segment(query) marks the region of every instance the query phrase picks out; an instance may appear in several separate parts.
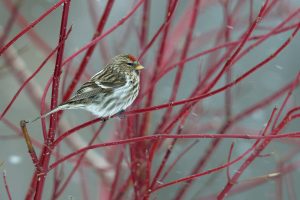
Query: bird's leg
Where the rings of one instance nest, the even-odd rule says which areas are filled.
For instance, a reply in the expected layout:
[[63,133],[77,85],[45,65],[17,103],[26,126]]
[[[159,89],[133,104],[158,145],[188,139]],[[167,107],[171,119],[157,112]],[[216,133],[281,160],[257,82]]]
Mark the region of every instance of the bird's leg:
[[99,119],[103,122],[105,122],[111,117],[103,117],[105,118],[100,117]]
[[125,111],[126,110],[122,110],[115,115],[117,116],[121,119],[125,119],[125,117],[126,117],[124,113]]

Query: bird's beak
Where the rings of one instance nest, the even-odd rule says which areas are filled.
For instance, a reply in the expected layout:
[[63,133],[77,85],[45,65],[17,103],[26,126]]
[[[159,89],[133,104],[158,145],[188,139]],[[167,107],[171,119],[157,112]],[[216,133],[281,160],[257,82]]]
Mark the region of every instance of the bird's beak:
[[140,70],[144,68],[142,65],[139,64],[135,66],[135,70]]

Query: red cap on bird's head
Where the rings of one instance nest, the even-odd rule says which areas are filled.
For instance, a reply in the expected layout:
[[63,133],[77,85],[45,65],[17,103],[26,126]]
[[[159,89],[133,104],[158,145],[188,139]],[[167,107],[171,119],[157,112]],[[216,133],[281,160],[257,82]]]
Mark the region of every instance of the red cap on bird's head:
[[132,56],[134,55],[129,54],[128,57],[132,62],[137,61],[136,57]]
[[138,61],[137,58],[130,54],[127,55],[128,59],[130,59],[134,64],[135,71],[136,70],[140,70],[144,68]]

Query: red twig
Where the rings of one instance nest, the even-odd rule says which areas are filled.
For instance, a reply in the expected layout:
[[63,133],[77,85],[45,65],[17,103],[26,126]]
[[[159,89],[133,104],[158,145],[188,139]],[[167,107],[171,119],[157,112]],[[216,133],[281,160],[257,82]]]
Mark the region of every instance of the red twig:
[[[258,69],[258,67],[262,66],[267,62],[268,62],[274,58],[274,56],[278,55],[282,50],[284,48],[290,43],[292,37],[293,38],[299,30],[300,26],[300,23],[299,26],[295,29],[290,38],[283,43],[275,52],[274,54],[271,54],[271,56],[267,58],[263,61],[257,65],[247,72],[246,71],[245,75],[252,72],[250,72],[250,71]],[[214,140],[210,148],[208,150],[206,154],[207,155],[202,158],[204,159],[199,160],[198,164],[194,171],[195,172],[199,170],[206,162],[211,155],[214,150],[218,144],[219,142],[219,140]],[[180,197],[181,196],[182,196],[185,190],[184,188],[187,188],[187,185],[185,185],[182,191],[178,193]],[[266,4],[265,5],[266,7]]]
[[6,192],[9,200],[12,200],[12,198],[9,187],[7,182],[6,175],[6,171],[3,171],[3,180]]
[[[4,27],[3,28],[4,32],[2,33],[0,33],[1,37],[0,38],[0,45],[4,45],[4,43],[6,40],[13,26],[14,22],[16,19],[17,14],[16,14],[18,10],[22,3],[22,1],[20,0],[18,0],[15,6],[12,6],[12,11],[9,18],[6,23]],[[1,56],[1,52],[0,54]]]
[[230,162],[227,163],[215,168],[205,171],[201,173],[195,174],[189,176],[165,183],[155,188],[152,192],[156,191],[163,188],[176,184],[180,183],[181,182],[189,181],[196,178],[206,175],[210,174],[228,167],[229,166],[241,160],[242,159],[254,149],[257,145],[259,140],[258,140],[252,145],[253,146],[235,159]]
[[[164,30],[159,49],[157,56],[155,67],[150,82],[152,83],[153,87],[148,93],[148,97],[146,102],[145,105],[149,107],[152,103],[154,95],[154,87],[155,83],[154,81],[156,78],[157,74],[162,66],[161,66],[165,51],[166,39],[168,35],[170,23],[174,12],[178,2],[178,0],[173,0],[175,1],[169,1],[168,3],[168,7],[166,13],[166,18],[165,23],[160,27],[165,29]],[[147,129],[149,121],[149,114],[145,114],[145,115],[142,121],[140,128],[141,135],[143,135]],[[157,33],[149,43],[144,49],[139,58],[140,59],[143,55],[150,47],[162,29],[159,29]]]
[[[231,144],[228,156],[227,162],[230,162],[232,156],[232,152],[234,147],[234,142],[231,143],[233,144]],[[228,181],[230,181],[230,172],[229,165],[226,170],[227,180]]]
[[241,40],[241,41],[237,49],[233,52],[232,56],[227,60],[222,69],[206,88],[203,93],[205,93],[209,91],[210,89],[216,85],[218,81],[226,70],[231,67],[232,64],[234,60],[238,55],[246,43],[249,39],[250,36],[256,27],[259,22],[261,21],[262,17],[266,14],[265,11],[267,7],[269,0],[266,0],[259,13],[257,17],[256,16],[256,20],[247,31]]
[[[285,86],[259,103],[253,106],[238,114],[233,118],[231,119],[230,124],[233,124],[243,119],[247,116],[252,113],[256,110],[265,106],[269,104],[273,101],[277,99],[281,96],[290,88],[293,83],[290,83]],[[98,118],[84,123],[60,135],[54,143],[53,146],[55,146],[61,142],[64,138],[79,130],[98,122],[102,121],[103,120]],[[227,124],[223,127],[226,127],[226,129],[228,129],[230,125],[228,124]],[[222,128],[223,131],[225,128]]]
[[83,170],[83,168],[79,168],[79,172],[81,181],[82,188],[81,186],[82,192],[82,199],[87,200],[91,199],[89,197],[88,185],[87,187],[88,184],[86,175]]
[[147,38],[149,30],[150,16],[149,18],[150,12],[150,0],[145,0],[144,3],[142,19],[141,26],[140,42],[140,46],[143,48],[145,45],[147,41]]
[[118,190],[117,189],[117,185],[121,170],[121,164],[124,157],[124,153],[122,152],[120,152],[119,157],[117,161],[116,168],[116,173],[113,181],[112,184],[109,196],[109,200],[112,200],[114,195]]
[[[225,26],[224,27],[225,35],[225,39],[226,43],[230,41],[231,39],[231,27],[233,27],[232,20],[233,22],[233,17],[230,13],[229,9],[229,5],[230,5],[228,1],[225,1],[224,4],[223,8],[224,12],[224,22]],[[229,89],[225,91],[225,112],[226,120],[228,121],[231,117],[232,101],[231,90],[229,87]],[[226,72],[226,78],[225,76],[226,82],[226,84],[230,83],[232,80],[232,69],[230,68],[228,68]],[[238,2],[237,5],[239,4]],[[235,13],[237,12],[232,12]],[[252,24],[251,22],[250,24]]]
[[[193,6],[193,10],[191,16],[190,23],[188,28],[188,32],[185,41],[181,56],[180,60],[182,60],[186,59],[188,52],[192,39],[193,34],[196,24],[197,17],[199,13],[198,14],[201,0],[195,0]],[[176,98],[180,83],[181,80],[184,67],[184,63],[178,66],[178,70],[177,72],[174,80],[172,92],[170,97],[169,102],[173,102]],[[172,111],[172,107],[169,107],[166,111],[166,112],[162,120],[164,123],[170,116]]]
[[[235,80],[228,84],[220,88],[205,94],[191,98],[179,101],[172,102],[156,106],[148,107],[142,109],[131,111],[130,111],[126,114],[134,114],[152,111],[161,109],[166,108],[172,106],[176,106],[201,100],[202,99],[212,96],[229,88],[235,85],[240,82],[251,74],[253,73],[260,68],[273,59],[290,43],[292,38],[296,35],[299,30],[300,23],[298,26],[294,31],[290,37],[274,52],[268,57],[258,64],[249,70],[241,76]],[[177,120],[178,119],[174,119],[174,121]]]
[[[157,172],[156,172],[154,177],[148,190],[150,190],[151,191],[153,187],[157,184],[157,181],[167,161],[173,149],[175,144],[176,144],[177,139],[174,139],[168,146],[168,147],[162,160],[162,162],[161,162],[159,167],[158,168]],[[157,141],[153,144],[157,144],[159,142]]]
[[[226,185],[222,191],[218,194],[218,199],[222,199],[226,196],[242,174],[247,168],[257,157],[266,147],[271,141],[271,139],[264,139],[261,144],[256,147],[253,152],[240,167],[238,170],[238,173],[235,173],[228,183]],[[288,115],[291,113],[288,113],[284,118],[280,124],[276,126],[273,126],[270,135],[277,135],[281,129],[282,130],[284,128],[292,116]],[[291,87],[289,92],[283,102],[276,117],[276,121],[278,117],[281,114],[282,110],[286,104],[287,101],[291,95],[295,87],[298,83],[300,80],[300,73],[299,73],[296,78],[293,85]],[[265,129],[265,133],[270,126],[271,126],[271,120],[274,113],[273,113]],[[276,122],[277,121],[273,122],[276,123]]]
[[[145,142],[145,140],[155,140],[171,138],[176,139],[174,138],[181,139],[197,139],[201,138],[210,139],[220,139],[220,138],[224,139],[228,138],[243,139],[262,139],[267,138],[271,139],[290,138],[296,138],[300,137],[300,132],[291,132],[293,133],[288,133],[277,135],[273,135],[263,136],[248,134],[228,134],[224,135],[216,134],[187,134],[177,135],[167,134],[169,135],[163,134],[158,134],[154,135],[137,137],[121,140],[110,142],[100,144],[92,145],[88,147],[83,148],[64,157],[52,164],[51,165],[48,170],[50,171],[58,165],[66,160],[83,152],[93,149],[111,146],[115,146],[117,145],[134,143],[139,142]],[[292,115],[294,116],[289,116],[289,121],[299,117],[298,115]]]
[[164,182],[162,181],[167,177],[170,172],[182,157],[197,144],[199,143],[199,140],[195,140],[195,141],[185,148],[177,157],[170,165],[166,170],[165,172],[160,179],[160,182]]
[[[66,1],[64,0],[60,0],[59,2],[54,5],[49,9],[45,12],[38,18],[29,24],[20,32],[11,40],[5,45],[0,49],[0,55],[10,46],[22,36],[35,26],[35,25],[39,23],[47,16],[53,11],[57,8]],[[7,1],[6,1],[8,5],[12,5]],[[23,22],[25,20],[24,18]]]
[[[85,153],[83,153],[78,159],[74,167],[69,175],[66,179],[66,180],[62,185],[61,187],[54,196],[56,198],[58,198],[66,188],[68,185],[71,179],[77,170],[79,168],[82,161],[85,156]],[[102,123],[99,128],[94,134],[93,138],[90,141],[88,145],[88,146],[92,145],[99,135],[104,127],[105,123]]]
[[[60,77],[64,50],[64,41],[66,37],[67,33],[67,24],[69,13],[70,4],[70,0],[65,0],[64,3],[63,11],[61,21],[61,25],[59,39],[59,44],[62,43],[60,47],[58,48],[55,66],[53,76],[52,90],[51,103],[51,109],[52,109],[56,108],[58,104],[59,84]],[[48,167],[49,163],[52,149],[53,149],[52,144],[54,142],[55,134],[57,123],[57,113],[55,113],[51,115],[50,120],[49,131],[47,137],[45,141],[45,146],[42,151],[41,156],[40,163],[45,171]],[[42,194],[46,177],[46,175],[42,175],[37,183],[36,190],[35,199],[37,199],[38,200],[42,198]]]
[[67,38],[72,29],[70,28],[68,31],[67,35],[66,33],[66,38],[64,38],[64,40],[59,43],[57,47],[50,52],[50,53],[41,64],[37,68],[32,74],[32,75],[27,78],[21,86],[13,97],[12,99],[1,114],[0,119],[1,120],[5,115],[11,107],[19,95],[25,87],[40,71],[47,63],[57,50],[59,48],[60,48],[63,43]]
[[129,176],[124,183],[120,189],[115,199],[116,200],[121,200],[124,195],[125,195],[126,191],[127,189],[128,191],[128,188],[131,182],[131,177]]
[[[178,65],[180,65],[184,63],[189,62],[197,58],[201,57],[205,55],[221,49],[224,48],[234,46],[238,44],[239,40],[237,41],[230,42],[223,44],[219,45],[207,50],[201,52],[191,56],[185,59],[165,67],[164,68],[155,81],[155,82],[158,81]],[[249,40],[258,40],[259,38],[260,42],[259,43],[263,41],[269,37],[275,34],[279,34],[295,28],[299,25],[297,23],[293,25],[282,28],[281,27],[287,23],[294,17],[298,15],[300,10],[298,9],[293,13],[285,20],[276,27],[269,33],[268,34],[250,37]],[[239,55],[235,61],[235,62],[248,53],[251,48],[258,45],[256,42],[254,46],[254,44],[249,47]],[[151,84],[150,88],[147,89],[145,93],[149,93],[147,92],[153,87]],[[142,96],[144,96],[143,93]]]
[[[4,63],[0,67],[2,80],[6,80],[5,71],[12,73],[14,82],[20,85],[17,92],[2,110],[0,117],[6,129],[14,132],[2,134],[0,139],[22,138],[22,131],[14,125],[9,117],[15,114],[14,110],[27,92],[29,102],[36,106],[42,114],[56,106],[58,102],[58,94],[62,96],[62,100],[68,99],[80,82],[88,80],[92,71],[87,68],[95,46],[100,46],[100,63],[105,63],[114,54],[127,51],[138,52],[140,61],[146,67],[140,78],[140,93],[130,110],[125,112],[126,120],[111,119],[108,123],[112,126],[103,130],[108,132],[92,144],[85,140],[90,131],[96,137],[96,124],[103,127],[103,119],[88,120],[84,123],[60,121],[62,111],[50,117],[50,131],[46,119],[42,119],[40,128],[44,137],[43,145],[31,135],[29,137],[24,121],[22,128],[29,153],[35,170],[25,199],[40,199],[47,196],[41,194],[46,188],[45,178],[53,177],[53,187],[49,199],[56,199],[65,194],[67,188],[72,186],[70,180],[81,165],[79,191],[84,199],[92,198],[89,193],[96,187],[99,191],[98,198],[117,199],[161,199],[161,189],[169,192],[168,186],[180,187],[172,197],[179,200],[185,199],[185,192],[194,188],[191,184],[197,177],[203,186],[193,191],[191,198],[216,199],[218,192],[211,191],[217,181],[216,177],[221,174],[225,175],[224,194],[233,195],[247,191],[271,180],[276,181],[276,195],[279,200],[286,192],[292,198],[296,199],[295,192],[283,185],[287,176],[300,167],[300,162],[286,163],[298,156],[300,132],[287,132],[293,122],[300,118],[300,107],[291,92],[299,85],[297,81],[280,86],[260,97],[252,97],[245,102],[241,98],[246,98],[245,92],[258,90],[250,78],[257,79],[256,74],[272,67],[271,61],[279,59],[299,30],[300,24],[298,18],[300,11],[299,7],[292,7],[277,0],[266,0],[260,10],[255,11],[254,1],[202,1],[198,0],[190,1],[166,0],[158,10],[156,4],[149,0],[135,0],[124,12],[124,18],[110,18],[118,8],[117,2],[113,0],[103,4],[88,1],[87,16],[92,18],[92,30],[97,30],[92,37],[79,51],[75,50],[69,57],[63,59],[63,49],[58,50],[54,73],[49,80],[42,80],[41,85],[34,79],[40,79],[38,71],[47,70],[44,66],[57,49],[61,48],[66,37],[58,42],[57,47],[52,52],[45,40],[47,36],[40,37],[37,33],[38,29],[29,27],[27,19],[12,0],[4,0],[3,4],[8,11],[8,19],[3,31],[4,35],[0,41],[7,39],[16,22],[21,28],[9,43],[0,45],[0,54],[4,52]],[[25,65],[27,57],[17,54],[11,46],[19,44],[28,34],[30,43],[47,55],[32,73]],[[276,162],[276,170],[260,176],[239,180],[238,173],[244,174],[249,166],[243,161],[264,160],[276,155],[281,157]],[[264,114],[272,103],[276,103],[283,95],[287,95],[277,113],[267,125],[271,128],[268,135],[261,135],[256,126],[249,126],[248,122],[263,120]],[[200,152],[191,165],[187,166],[184,177],[170,178],[178,175],[175,165],[182,164],[184,158],[190,156],[188,151],[199,142],[210,142],[206,152],[203,145],[196,145]],[[242,140],[251,140],[252,147],[241,154],[233,153],[234,144],[230,146],[229,155],[221,149],[220,142],[229,142]],[[224,10],[224,23],[207,26],[202,21],[209,17],[205,11],[221,5]],[[288,38],[261,54],[255,64],[247,65],[246,60],[267,43],[288,33]],[[51,9],[46,8],[32,23],[33,27],[38,24],[42,29],[56,7],[56,3]],[[276,154],[276,149],[271,153],[259,152],[272,142],[288,146],[287,153]],[[84,176],[87,169],[94,170],[98,185],[91,185]],[[215,153],[221,151],[226,157],[222,163],[211,160]],[[218,101],[225,95],[225,105],[206,106],[207,101]],[[62,17],[60,36],[69,34],[63,32],[68,17],[65,12]],[[51,108],[46,102],[52,82]],[[231,171],[234,164],[243,167],[242,171]],[[34,151],[37,147],[42,150],[39,158]],[[74,69],[74,64],[73,59],[81,59],[78,65]],[[59,78],[61,71],[66,66],[64,78]],[[281,67],[268,69],[277,74]],[[64,175],[71,165],[74,165],[69,174]],[[176,99],[179,94],[187,95],[181,99]],[[114,22],[107,30],[103,29],[111,22]],[[62,156],[65,146],[70,149]],[[282,72],[291,72],[286,70],[287,66],[283,66]],[[289,187],[296,187],[289,179]],[[98,8],[103,13],[97,17]],[[201,27],[196,23],[201,17]],[[203,190],[211,195],[203,196]],[[211,168],[203,170],[204,166],[211,166]],[[241,110],[240,104],[247,106]],[[79,54],[84,51],[82,58]],[[59,0],[61,6],[64,1]]]
[[[233,190],[229,193],[228,193],[227,197],[236,194],[241,194],[241,193],[256,187],[265,183],[273,180],[278,177],[277,173],[275,172],[274,176],[264,176],[260,178],[255,179],[239,183],[239,185],[237,185],[235,189],[231,189]],[[281,170],[279,175],[283,176],[284,175],[290,173],[295,170],[299,168],[300,164],[299,166],[300,162],[298,161],[285,165],[282,170]],[[205,199],[214,199],[217,197],[214,195],[209,195],[209,196],[202,198]]]
[[97,37],[93,40],[84,46],[67,58],[64,61],[62,65],[64,65],[69,62],[74,58],[87,49],[100,41],[119,27],[131,17],[141,5],[142,4],[144,0],[140,0],[127,15],[123,18],[116,24],[109,29],[104,33],[101,35]]

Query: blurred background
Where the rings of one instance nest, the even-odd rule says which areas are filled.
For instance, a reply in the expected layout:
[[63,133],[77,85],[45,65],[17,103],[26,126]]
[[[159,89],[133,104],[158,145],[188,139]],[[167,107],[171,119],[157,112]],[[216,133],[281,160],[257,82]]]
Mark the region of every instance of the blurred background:
[[[296,75],[300,71],[299,60],[300,38],[298,33],[283,51],[260,69],[230,89],[231,101],[230,107],[231,117],[226,112],[225,92],[200,100],[191,110],[182,128],[182,133],[219,133],[221,128],[231,119],[270,96],[295,79]],[[29,187],[34,168],[23,138],[17,135],[20,119],[30,120],[40,114],[41,97],[46,85],[54,70],[55,56],[53,56],[42,69],[30,82],[31,86],[27,85],[1,120],[0,127],[0,171],[5,171],[13,199],[23,199]],[[273,140],[262,153],[243,173],[238,182],[233,188],[226,199],[299,199],[300,195],[298,188],[300,184],[299,164],[287,173],[280,175],[276,174],[283,166],[299,162],[299,138]],[[62,5],[45,18],[28,33],[21,37],[0,56],[0,107],[2,113],[26,78],[32,74],[56,46],[59,36]],[[195,27],[192,31],[192,41],[188,48],[187,57],[229,42],[238,41],[254,21],[265,1],[259,0],[238,1],[230,0],[200,0]],[[143,3],[128,20],[99,42],[76,89],[104,66],[112,57],[121,53],[129,53],[138,57],[165,21],[167,8],[169,1],[149,0],[148,28],[145,41],[141,43],[141,32],[143,24]],[[99,172],[97,167],[102,168],[115,166],[118,152],[125,151],[123,177],[130,175],[130,169],[126,164],[130,159],[129,146],[120,146],[119,150],[114,147],[93,150],[86,159],[93,163],[93,167],[83,165],[73,177],[64,192],[56,199],[109,199],[106,194],[110,192],[111,182],[107,183],[102,178],[106,176],[106,180],[115,173],[114,168]],[[88,0],[84,1],[72,0],[67,27],[73,26],[66,43],[64,58],[67,58],[90,41],[106,6],[108,0]],[[0,48],[22,30],[26,24],[36,19],[58,1],[51,0],[37,1],[31,0],[0,0],[0,39],[7,32],[5,40],[1,40]],[[166,45],[161,63],[163,69],[180,62],[194,4],[192,0],[187,1],[179,0],[170,21],[170,28],[166,41]],[[212,80],[207,73],[213,66],[219,65],[214,75],[220,72],[226,61],[221,59],[233,46],[228,46],[185,63],[183,73],[177,95],[176,100],[187,99],[199,82],[207,77]],[[179,139],[173,147],[167,166],[171,164],[187,147],[194,145],[178,162],[164,181],[169,182],[189,175],[211,144],[210,139]],[[233,81],[275,52],[289,37],[296,27],[273,35],[258,45],[233,64],[230,72]],[[274,108],[281,106],[286,92],[265,106],[250,113],[227,129],[225,133],[248,134],[258,134],[266,125]],[[269,2],[271,9],[266,16],[261,19],[251,36],[260,36],[266,34],[300,9],[300,2],[296,0],[277,0]],[[195,179],[181,199],[214,199],[227,183],[226,170],[222,170],[215,173]],[[232,158],[239,156],[253,145],[254,140],[230,139],[223,139],[200,172],[226,163],[230,147],[234,141]],[[140,60],[144,67],[141,93],[146,92],[155,71],[162,38],[162,33]],[[152,105],[168,104],[173,88],[177,69],[173,69],[157,81]],[[87,144],[101,123],[97,123],[77,132],[73,138],[60,146],[60,154],[66,155]],[[116,24],[135,7],[139,1],[131,0],[115,1],[104,28],[104,32]],[[115,118],[108,121],[95,143],[101,143],[126,138],[121,131],[126,119]],[[59,134],[95,117],[84,111],[72,110],[64,113],[60,125]],[[61,85],[69,85],[84,55],[82,52],[63,68],[61,78]],[[184,187],[185,182],[161,189],[151,194],[150,199],[175,199],[176,194]],[[151,112],[149,127],[145,135],[153,135],[164,119],[166,109]],[[42,124],[38,121],[27,126],[31,137],[43,144]],[[171,140],[166,140],[156,152],[152,165],[153,175],[157,169]],[[44,199],[53,199],[53,170],[48,175],[44,194]],[[297,88],[290,97],[283,112],[299,105],[299,89]],[[287,125],[282,133],[299,131],[299,120],[297,119]],[[65,161],[62,178],[66,178],[75,164]],[[298,14],[289,21],[283,24],[283,28],[295,25],[300,19]],[[134,104],[130,109],[134,109],[146,107],[147,94],[138,104]],[[226,84],[225,73],[212,89],[218,89]],[[0,181],[0,199],[8,199],[5,191],[4,182]],[[88,196],[83,195],[82,186],[83,179],[80,173],[85,175]],[[121,199],[134,199],[132,186]],[[230,167],[230,175],[236,173],[243,160]],[[182,106],[175,107],[169,118],[174,118]],[[225,4],[231,18],[230,22],[225,18]],[[61,87],[59,97],[59,103],[66,88]],[[46,103],[50,104],[51,92],[47,92]],[[244,50],[257,40],[246,42]],[[18,5],[17,13],[12,9],[12,5]],[[175,133],[179,125],[178,122],[171,132]],[[31,98],[33,94],[39,95],[36,99]],[[141,120],[145,114],[139,114]],[[241,185],[245,187],[235,191]],[[36,147],[38,154],[41,148]],[[255,186],[248,186],[255,182]],[[278,197],[279,186],[281,192]]]

